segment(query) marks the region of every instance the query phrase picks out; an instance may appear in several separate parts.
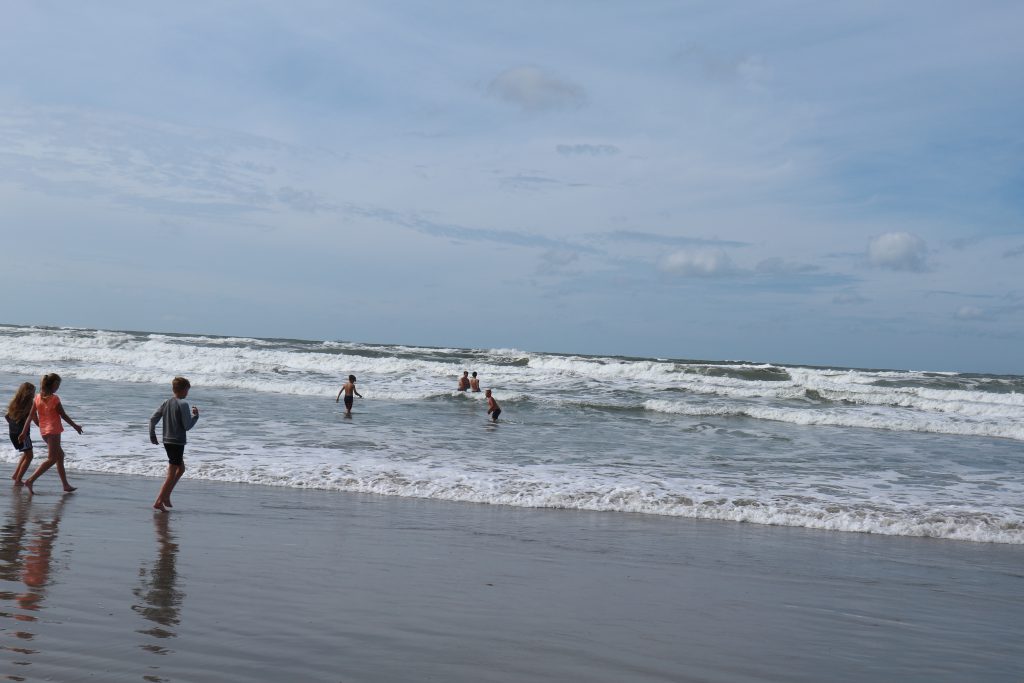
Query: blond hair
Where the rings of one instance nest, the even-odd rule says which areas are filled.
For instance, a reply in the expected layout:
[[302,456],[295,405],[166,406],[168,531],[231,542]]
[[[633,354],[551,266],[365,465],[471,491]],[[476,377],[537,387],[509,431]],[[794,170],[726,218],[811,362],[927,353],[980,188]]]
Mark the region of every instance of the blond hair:
[[62,380],[59,374],[55,373],[50,373],[43,376],[40,383],[40,393],[44,395],[52,395],[60,385]]
[[30,411],[35,392],[35,386],[29,382],[24,382],[19,388],[14,396],[8,405],[6,414],[13,420],[17,422],[23,421],[28,415]]

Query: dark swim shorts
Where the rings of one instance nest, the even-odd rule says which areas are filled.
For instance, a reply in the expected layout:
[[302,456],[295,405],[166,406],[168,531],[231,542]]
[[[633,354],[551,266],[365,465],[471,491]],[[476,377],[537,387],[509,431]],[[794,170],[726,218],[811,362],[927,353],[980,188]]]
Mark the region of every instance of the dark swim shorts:
[[165,450],[167,454],[169,464],[180,466],[184,466],[183,457],[185,445],[183,444],[176,444],[164,443]]
[[344,398],[344,403],[347,409],[351,409],[353,405],[354,399],[353,395],[345,395]]
[[491,415],[493,421],[497,421],[498,418],[501,412],[500,408],[492,411]]
[[33,446],[30,438],[28,436],[23,442],[19,440],[20,432],[24,426],[24,420],[20,421],[13,421],[10,417],[5,415],[9,426],[9,435],[12,443],[16,450],[20,452],[24,452],[33,450]]

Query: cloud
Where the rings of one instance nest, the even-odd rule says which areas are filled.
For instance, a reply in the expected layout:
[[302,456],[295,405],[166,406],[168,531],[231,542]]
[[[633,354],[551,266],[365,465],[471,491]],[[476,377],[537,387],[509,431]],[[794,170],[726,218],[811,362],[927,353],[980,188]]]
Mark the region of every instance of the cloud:
[[1022,256],[1024,256],[1024,245],[1020,245],[1020,246],[1010,249],[1004,252],[1003,255],[1004,258],[1012,258]]
[[619,154],[622,151],[617,146],[606,144],[558,144],[555,151],[564,156],[583,155],[592,156],[611,156]]
[[696,246],[737,247],[750,246],[747,242],[709,238],[700,238],[684,236],[665,235],[635,231],[617,230],[598,235],[598,237],[609,240],[683,246],[691,245]]
[[846,305],[852,305],[865,303],[869,300],[854,292],[843,292],[835,295],[832,300],[833,304]]
[[522,189],[534,191],[558,187],[582,187],[587,184],[581,183],[568,183],[551,178],[533,175],[518,174],[513,176],[506,176],[499,179],[502,185],[515,189]]
[[565,249],[552,249],[541,254],[541,258],[537,270],[537,275],[556,275],[564,273],[568,267],[578,262],[580,258],[579,252]]
[[803,274],[818,271],[819,267],[809,264],[805,264],[789,261],[779,257],[774,257],[760,261],[755,268],[756,272],[761,274],[778,275],[786,275]]
[[927,245],[923,239],[915,235],[904,232],[893,232],[880,235],[870,240],[867,254],[869,262],[875,267],[900,271],[925,271],[926,265]]
[[701,249],[699,250],[681,250],[670,254],[663,259],[660,267],[663,271],[687,277],[717,277],[728,276],[738,271],[728,254],[720,249]]
[[959,320],[977,320],[989,317],[985,310],[981,308],[973,306],[962,306],[954,313],[954,317]]
[[585,92],[582,87],[560,79],[534,66],[521,66],[508,69],[497,76],[488,87],[488,93],[492,96],[530,111],[535,111],[564,108],[572,108],[582,106],[586,100]]

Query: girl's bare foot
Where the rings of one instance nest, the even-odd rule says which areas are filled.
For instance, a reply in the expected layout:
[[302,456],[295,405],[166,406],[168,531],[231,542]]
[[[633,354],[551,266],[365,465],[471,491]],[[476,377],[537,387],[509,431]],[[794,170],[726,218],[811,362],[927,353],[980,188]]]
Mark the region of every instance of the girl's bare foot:
[[64,487],[64,491],[67,492],[72,492],[78,489],[75,487],[69,485],[65,485]]
[[16,479],[14,482],[14,486],[19,487],[23,486],[24,484],[25,483],[21,480]]
[[33,484],[31,480],[27,480],[23,483],[28,490],[30,494],[30,495],[34,495]]

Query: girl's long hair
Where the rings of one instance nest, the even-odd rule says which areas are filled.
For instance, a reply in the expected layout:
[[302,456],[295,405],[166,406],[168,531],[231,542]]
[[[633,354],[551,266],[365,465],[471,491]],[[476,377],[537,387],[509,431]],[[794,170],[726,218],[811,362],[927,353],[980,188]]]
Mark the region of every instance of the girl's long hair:
[[43,376],[41,380],[41,394],[47,395],[52,395],[60,385],[61,381],[61,377],[56,373],[50,373]]
[[35,387],[32,383],[24,382],[19,388],[14,396],[8,405],[7,414],[12,420],[19,421],[23,421],[28,415],[31,409],[32,403],[35,393]]

